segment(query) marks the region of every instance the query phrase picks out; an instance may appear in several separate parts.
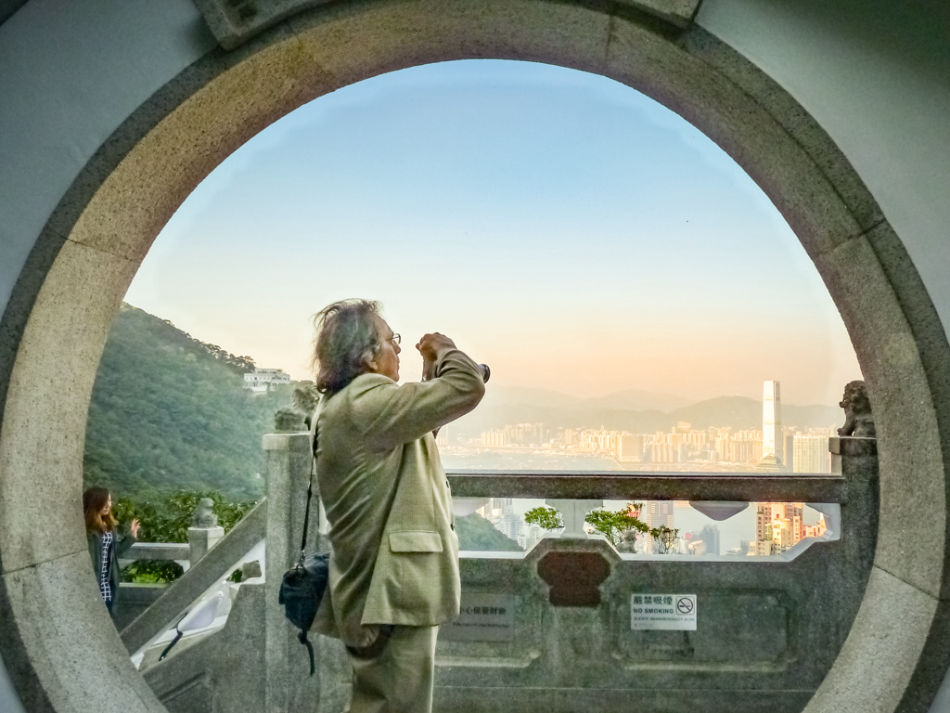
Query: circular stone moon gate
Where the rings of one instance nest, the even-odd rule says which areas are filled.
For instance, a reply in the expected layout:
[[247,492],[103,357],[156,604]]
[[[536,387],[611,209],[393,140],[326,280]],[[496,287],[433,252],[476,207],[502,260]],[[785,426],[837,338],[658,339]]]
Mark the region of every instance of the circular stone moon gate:
[[514,0],[448,3],[423,0],[341,2],[294,16],[232,52],[215,50],[170,81],[123,124],[90,161],[52,215],[17,286],[0,336],[2,348],[14,354],[0,432],[0,554],[3,566],[0,617],[7,618],[2,656],[28,710],[158,712],[163,710],[129,660],[95,595],[78,511],[86,414],[98,362],[113,316],[139,264],[159,230],[197,183],[250,136],[305,102],[347,84],[385,72],[430,62],[468,58],[503,58],[545,62],[601,74],[646,93],[686,118],[729,153],[773,200],[804,245],[823,278],[849,330],[873,398],[879,434],[881,513],[876,557],[862,605],[838,659],[806,712],[926,711],[948,664],[946,468],[950,384],[941,369],[950,359],[944,330],[902,244],[845,158],[800,105],[752,64],[698,26],[679,30],[633,10],[596,3]]

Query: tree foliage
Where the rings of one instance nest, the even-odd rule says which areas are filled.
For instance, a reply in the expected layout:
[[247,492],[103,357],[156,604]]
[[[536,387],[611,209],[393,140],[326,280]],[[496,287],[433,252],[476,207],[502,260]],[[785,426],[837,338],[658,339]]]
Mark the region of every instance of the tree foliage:
[[126,566],[121,572],[121,582],[157,584],[173,582],[184,574],[184,568],[175,561],[159,560],[138,560]]
[[[601,533],[615,546],[620,544],[625,534],[632,531],[650,535],[659,543],[664,554],[671,550],[679,533],[679,529],[662,526],[651,528],[638,517],[643,504],[630,502],[622,510],[612,511],[601,509],[594,510],[585,515],[585,522],[595,530]],[[553,530],[564,526],[562,515],[553,507],[539,506],[526,512],[524,518],[527,523],[536,524],[544,529]]]
[[233,502],[217,491],[195,491],[179,490],[165,495],[141,498],[121,497],[114,502],[114,512],[121,523],[127,524],[137,518],[141,524],[138,540],[144,542],[172,542],[183,543],[188,541],[187,533],[199,501],[203,498],[210,498],[213,502],[212,511],[218,516],[218,523],[227,533],[257,502],[253,500]]
[[[120,523],[127,526],[134,519],[140,520],[139,542],[188,542],[187,533],[199,501],[203,498],[210,498],[213,502],[212,511],[218,516],[218,524],[227,532],[235,526],[254,505],[254,501],[231,502],[219,491],[190,491],[180,490],[163,496],[140,499],[122,497],[114,502],[114,511]],[[184,573],[182,567],[173,561],[149,560],[138,560],[125,567],[122,572],[122,581],[145,583],[158,583],[174,581]]]
[[674,545],[679,533],[678,528],[670,528],[666,526],[660,526],[651,530],[651,534],[662,549],[661,554],[669,553]]
[[628,503],[625,508],[617,511],[611,511],[600,509],[589,512],[585,517],[585,521],[597,531],[602,533],[613,545],[618,545],[626,532],[633,530],[643,533],[649,533],[651,528],[634,513],[638,513],[642,507],[642,503]]
[[539,526],[543,529],[550,530],[558,529],[564,526],[560,513],[554,508],[542,506],[538,506],[527,511],[524,516],[525,522],[529,524],[535,524]]
[[254,367],[252,358],[234,355],[217,346],[202,343],[168,322],[124,304],[114,323],[102,357],[90,404],[84,461],[84,484],[108,487],[115,495],[144,499],[181,489],[216,490],[231,500],[254,499],[263,493],[264,456],[261,447],[261,435],[273,429],[273,413],[290,401],[290,385],[256,396],[243,388],[243,373]]

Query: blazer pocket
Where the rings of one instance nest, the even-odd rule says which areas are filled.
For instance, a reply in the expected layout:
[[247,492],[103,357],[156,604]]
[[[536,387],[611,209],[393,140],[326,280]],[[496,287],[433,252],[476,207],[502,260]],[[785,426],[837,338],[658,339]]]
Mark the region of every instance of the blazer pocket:
[[410,531],[398,531],[389,533],[389,542],[390,550],[395,553],[406,552],[443,552],[443,544],[441,534],[436,531],[412,530]]

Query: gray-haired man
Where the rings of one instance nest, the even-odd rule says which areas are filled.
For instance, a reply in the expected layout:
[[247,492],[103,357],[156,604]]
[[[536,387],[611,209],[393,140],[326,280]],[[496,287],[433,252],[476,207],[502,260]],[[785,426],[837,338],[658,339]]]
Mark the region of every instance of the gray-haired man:
[[378,314],[378,304],[360,299],[331,304],[318,314],[315,360],[318,390],[324,395],[313,419],[316,439],[318,489],[330,524],[331,559],[329,588],[314,625],[316,630],[345,641],[354,672],[350,713],[425,713],[431,710],[435,647],[438,625],[458,615],[460,594],[458,540],[454,530],[451,495],[432,432],[476,407],[484,393],[483,370],[447,337],[437,332],[424,335],[415,346],[422,355],[429,380],[398,385],[400,338]]

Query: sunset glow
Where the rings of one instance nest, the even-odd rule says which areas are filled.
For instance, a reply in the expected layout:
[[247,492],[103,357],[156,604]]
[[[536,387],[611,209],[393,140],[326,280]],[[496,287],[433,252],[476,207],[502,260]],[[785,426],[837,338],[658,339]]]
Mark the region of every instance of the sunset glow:
[[845,382],[861,376],[849,339],[831,299],[799,242],[761,190],[729,157],[684,120],[636,91],[603,77],[539,64],[495,61],[467,61],[424,66],[371,79],[322,97],[271,126],[231,156],[194,191],[157,239],[127,295],[126,300],[234,353],[251,355],[261,367],[280,367],[297,378],[308,378],[312,313],[335,299],[358,296],[381,300],[386,318],[410,346],[403,351],[402,379],[417,379],[422,365],[411,346],[424,331],[443,331],[478,360],[492,364],[494,384],[543,388],[586,397],[632,388],[670,393],[694,400],[720,395],[760,396],[763,379],[780,378],[787,403],[835,403]]

